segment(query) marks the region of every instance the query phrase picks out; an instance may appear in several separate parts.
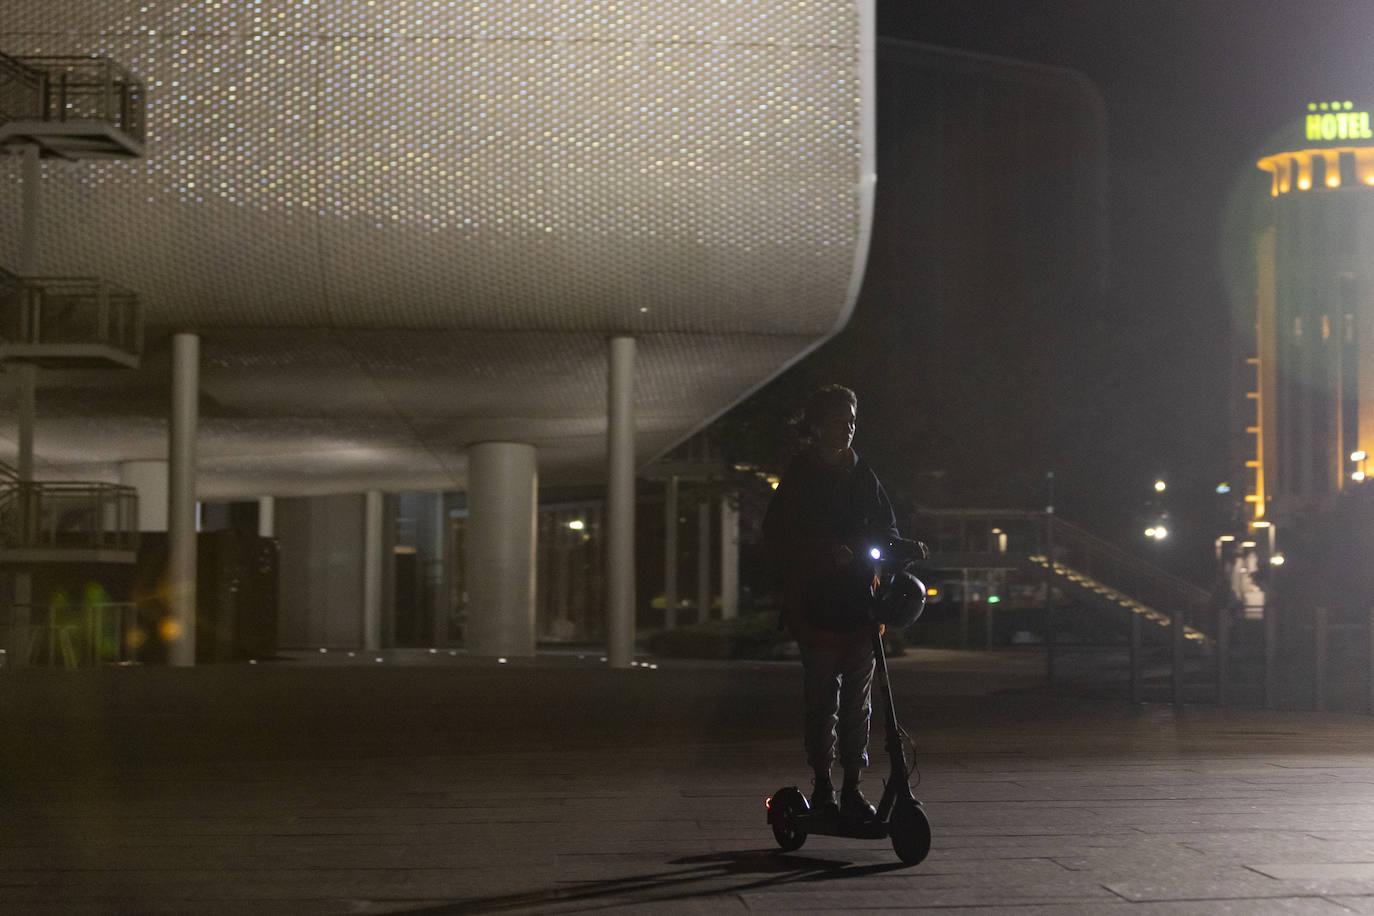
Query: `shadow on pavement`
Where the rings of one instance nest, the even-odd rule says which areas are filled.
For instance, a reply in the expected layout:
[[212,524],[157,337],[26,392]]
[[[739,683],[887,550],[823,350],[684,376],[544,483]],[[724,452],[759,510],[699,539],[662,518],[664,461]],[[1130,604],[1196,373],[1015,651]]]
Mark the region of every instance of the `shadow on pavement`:
[[[901,863],[855,866],[846,861],[787,854],[770,849],[708,854],[675,859],[667,864],[681,868],[590,882],[571,882],[564,886],[508,895],[493,896],[393,912],[425,914],[491,913],[514,910],[537,911],[541,908],[556,908],[558,912],[601,909],[605,906],[668,902],[693,898],[729,895],[796,882],[847,879],[905,868]],[[737,884],[719,882],[732,878],[750,879]]]

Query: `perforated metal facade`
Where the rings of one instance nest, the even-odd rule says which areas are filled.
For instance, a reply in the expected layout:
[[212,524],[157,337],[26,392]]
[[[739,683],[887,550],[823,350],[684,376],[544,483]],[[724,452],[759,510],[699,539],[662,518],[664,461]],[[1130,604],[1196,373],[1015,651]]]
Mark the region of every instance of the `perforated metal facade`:
[[[44,165],[38,272],[100,276],[140,292],[150,326],[204,334],[203,493],[215,496],[342,490],[355,483],[406,488],[462,486],[464,444],[497,435],[539,443],[546,480],[595,477],[604,429],[604,336],[624,332],[640,338],[641,457],[686,434],[841,324],[858,289],[871,210],[872,44],[871,2],[615,2],[392,0],[297,3],[131,0],[0,0],[0,51],[12,55],[101,53],[120,61],[146,83],[148,159]],[[39,401],[38,467],[50,476],[109,476],[108,461],[161,454],[157,334],[142,379],[47,378]],[[357,425],[374,430],[386,453],[355,461],[329,481],[283,456],[351,453],[329,443]],[[0,265],[17,258],[20,192],[18,163],[0,159]]]

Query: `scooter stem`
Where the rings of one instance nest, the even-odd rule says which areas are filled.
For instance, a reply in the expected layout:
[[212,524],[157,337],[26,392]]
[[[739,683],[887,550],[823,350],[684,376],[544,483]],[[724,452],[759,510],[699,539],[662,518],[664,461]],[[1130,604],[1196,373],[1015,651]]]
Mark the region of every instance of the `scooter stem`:
[[909,795],[909,772],[905,759],[897,722],[882,638],[881,627],[874,625],[873,646],[875,661],[875,673],[880,686],[883,700],[882,705],[886,735],[885,747],[890,761],[890,774],[876,817],[881,821],[886,819],[899,795]]

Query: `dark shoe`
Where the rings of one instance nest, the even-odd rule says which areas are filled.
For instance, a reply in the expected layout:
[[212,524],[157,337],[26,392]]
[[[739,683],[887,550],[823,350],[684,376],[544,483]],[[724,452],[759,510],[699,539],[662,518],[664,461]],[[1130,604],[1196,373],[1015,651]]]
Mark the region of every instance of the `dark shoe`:
[[810,800],[810,810],[813,815],[834,815],[838,810],[835,788],[828,782],[823,783],[817,782]]
[[840,795],[839,808],[841,816],[848,819],[869,820],[876,817],[876,810],[866,799],[857,784],[846,784]]

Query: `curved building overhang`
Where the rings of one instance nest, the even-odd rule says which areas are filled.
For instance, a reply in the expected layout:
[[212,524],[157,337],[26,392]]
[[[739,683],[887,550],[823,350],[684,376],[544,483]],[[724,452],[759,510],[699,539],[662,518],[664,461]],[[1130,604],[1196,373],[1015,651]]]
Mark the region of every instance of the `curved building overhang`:
[[[18,0],[0,25],[0,50],[9,55],[102,54],[119,61],[147,85],[147,157],[123,162],[44,162],[40,184],[37,273],[102,277],[139,293],[151,334],[145,367],[132,373],[42,372],[36,444],[39,477],[109,478],[117,461],[165,456],[166,334],[191,330],[202,335],[201,489],[204,498],[382,489],[463,488],[466,444],[499,437],[536,443],[545,482],[590,482],[600,477],[605,435],[605,338],[629,334],[641,341],[635,390],[641,460],[667,449],[842,327],[858,297],[874,197],[872,0],[827,4],[546,3],[454,4],[437,0],[292,4],[131,4],[117,0]],[[0,266],[16,263],[20,246],[20,167],[0,157]]]

